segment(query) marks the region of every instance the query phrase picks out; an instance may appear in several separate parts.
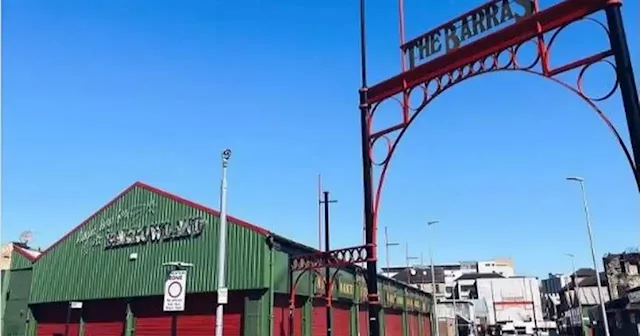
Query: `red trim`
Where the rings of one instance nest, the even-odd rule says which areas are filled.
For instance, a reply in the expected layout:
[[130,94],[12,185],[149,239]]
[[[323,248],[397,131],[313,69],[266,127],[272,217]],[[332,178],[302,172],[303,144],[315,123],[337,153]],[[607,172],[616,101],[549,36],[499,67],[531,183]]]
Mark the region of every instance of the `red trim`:
[[505,305],[509,306],[520,305],[529,305],[534,303],[531,301],[502,301],[500,302],[496,302],[493,304],[498,305]]
[[34,256],[28,252],[23,248],[15,244],[13,244],[13,250],[27,259],[32,263],[36,261],[39,256],[37,257]]
[[[138,181],[120,193],[113,199],[88,218],[82,222],[61,238],[46,249],[36,258],[32,261],[38,260],[52,250],[59,244],[65,240],[71,235],[81,228],[99,214],[112,205],[119,199],[127,193],[133,190],[137,187],[151,192],[167,198],[176,202],[202,211],[214,216],[220,216],[220,212],[197,203],[188,200],[181,197],[149,185],[142,182]],[[228,220],[234,224],[244,227],[266,236],[270,234],[270,231],[247,222],[232,216],[228,216]]]

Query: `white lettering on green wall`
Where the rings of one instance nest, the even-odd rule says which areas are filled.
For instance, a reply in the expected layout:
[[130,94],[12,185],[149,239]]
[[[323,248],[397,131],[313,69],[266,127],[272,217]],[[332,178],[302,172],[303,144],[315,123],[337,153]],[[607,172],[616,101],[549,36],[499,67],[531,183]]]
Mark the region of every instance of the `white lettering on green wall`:
[[105,248],[110,249],[119,247],[150,243],[155,243],[180,239],[191,238],[199,236],[203,231],[206,223],[204,219],[199,217],[195,217],[171,222],[165,222],[139,227],[124,229],[109,233],[106,236]]
[[100,218],[100,215],[97,216],[98,220],[93,225],[82,227],[76,235],[75,243],[83,245],[84,252],[88,252],[91,247],[102,245],[107,231],[125,221],[134,225],[147,214],[151,216],[155,214],[156,206],[156,201],[152,199],[148,201],[136,204],[126,208],[117,210],[113,215],[107,216]]

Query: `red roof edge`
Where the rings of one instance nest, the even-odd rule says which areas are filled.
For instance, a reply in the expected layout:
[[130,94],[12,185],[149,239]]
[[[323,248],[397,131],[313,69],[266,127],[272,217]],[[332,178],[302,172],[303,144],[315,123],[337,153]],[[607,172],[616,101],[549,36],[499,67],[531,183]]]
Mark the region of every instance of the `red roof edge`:
[[24,257],[28,260],[33,263],[34,262],[37,260],[37,257],[35,257],[31,254],[29,252],[25,251],[25,249],[19,246],[14,244],[13,246],[13,250]]
[[[215,216],[220,216],[220,212],[197,203],[190,201],[179,196],[175,195],[142,182],[138,181],[120,193],[113,199],[58,240],[42,252],[34,261],[39,259],[55,248],[59,244],[64,241],[72,234],[77,231],[99,214],[112,205],[125,194],[138,187],[167,198],[176,202],[199,210]],[[266,236],[270,234],[268,230],[232,216],[227,216],[228,220],[234,224],[241,226]],[[22,251],[22,253],[27,254],[26,252]]]

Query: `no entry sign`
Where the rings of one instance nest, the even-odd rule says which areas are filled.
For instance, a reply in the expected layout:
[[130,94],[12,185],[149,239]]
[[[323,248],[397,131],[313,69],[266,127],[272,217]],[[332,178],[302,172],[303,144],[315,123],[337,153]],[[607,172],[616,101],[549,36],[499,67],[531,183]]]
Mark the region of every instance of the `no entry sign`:
[[163,311],[184,311],[185,307],[185,297],[187,274],[187,270],[173,270],[168,275],[164,289],[164,298]]

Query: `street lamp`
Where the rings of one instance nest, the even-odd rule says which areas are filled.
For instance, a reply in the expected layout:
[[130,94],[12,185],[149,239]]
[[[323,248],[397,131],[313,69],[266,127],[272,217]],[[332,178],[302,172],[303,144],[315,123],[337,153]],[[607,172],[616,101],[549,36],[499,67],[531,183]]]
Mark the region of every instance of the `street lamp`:
[[598,285],[597,287],[600,300],[601,311],[603,316],[603,320],[605,333],[605,336],[610,336],[608,321],[605,305],[604,297],[602,289],[602,285],[600,277],[600,273],[598,270],[593,239],[590,215],[588,205],[585,188],[585,183],[583,178],[574,176],[575,177],[567,177],[566,180],[574,182],[578,182],[580,186],[587,228],[590,245],[591,254],[594,268],[596,272],[596,280]]
[[228,289],[226,288],[225,273],[226,251],[227,212],[227,206],[226,202],[227,194],[227,170],[228,162],[231,156],[231,149],[225,149],[221,154],[222,163],[221,196],[220,199],[220,224],[218,241],[219,247],[218,255],[217,298],[216,320],[215,329],[215,336],[223,336],[223,330],[224,306],[227,302],[228,298]]
[[[433,299],[433,317],[435,321],[435,335],[439,335],[439,326],[437,310],[436,288],[435,279],[435,271],[433,255],[432,247],[433,243],[432,234],[429,233],[428,236],[429,256],[430,260],[431,280]],[[427,222],[427,226],[430,231],[432,226],[440,222],[436,220]],[[454,319],[455,317],[455,300],[454,302]]]
[[578,301],[579,316],[579,320],[580,332],[582,334],[583,325],[583,321],[582,317],[583,311],[581,302],[580,297],[580,290],[579,285],[577,279],[577,273],[575,265],[575,255],[570,253],[566,253],[566,255],[570,257],[572,262],[573,276],[574,289],[577,301]]

